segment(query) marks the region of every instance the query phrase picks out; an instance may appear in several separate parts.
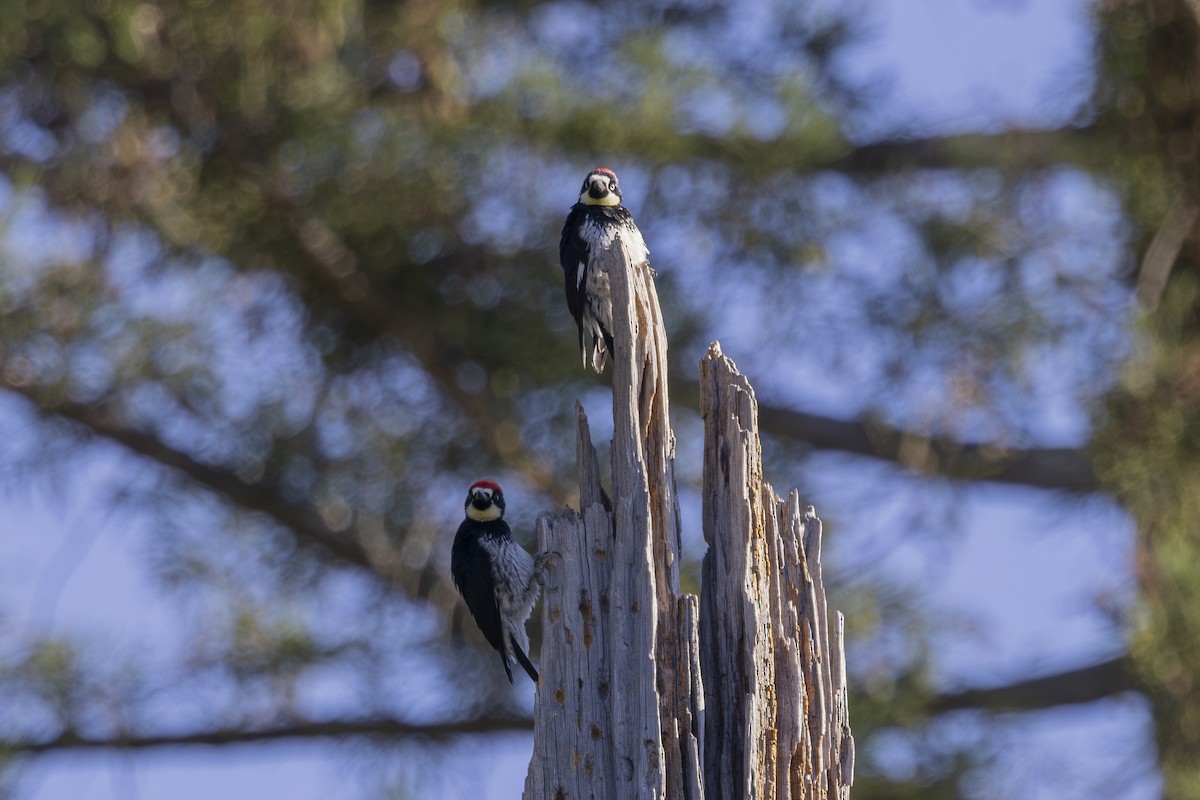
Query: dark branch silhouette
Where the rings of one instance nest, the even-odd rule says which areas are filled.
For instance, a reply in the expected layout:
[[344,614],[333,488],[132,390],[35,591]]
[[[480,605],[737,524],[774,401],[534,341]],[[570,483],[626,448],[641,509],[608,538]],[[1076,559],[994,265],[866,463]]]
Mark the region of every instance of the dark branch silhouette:
[[0,752],[13,756],[25,755],[32,756],[70,751],[105,750],[113,749],[138,750],[167,747],[222,746],[297,739],[330,738],[368,738],[384,740],[419,739],[437,740],[466,735],[484,735],[532,730],[531,718],[518,716],[502,716],[460,721],[427,724],[411,723],[389,718],[374,718],[317,722],[290,722],[262,728],[223,728],[183,734],[137,735],[106,737],[93,737],[67,731],[52,739],[37,741],[0,740]]
[[992,444],[968,444],[946,437],[929,437],[871,420],[842,420],[775,406],[760,405],[760,419],[764,429],[772,435],[806,442],[816,449],[837,450],[889,460],[924,474],[938,474],[957,479],[978,480],[1025,485],[1042,488],[1087,492],[1098,491],[1101,487],[1084,450],[1068,448],[1039,448],[1015,450]]
[[689,134],[676,134],[664,142],[662,132],[627,128],[615,135],[608,129],[590,130],[567,118],[558,129],[549,126],[545,118],[537,118],[537,129],[526,131],[532,138],[566,141],[583,151],[592,149],[615,156],[628,155],[643,159],[662,152],[671,164],[690,158],[735,163],[740,174],[751,178],[782,170],[804,174],[833,171],[853,177],[872,178],[910,170],[931,169],[967,170],[981,168],[1037,169],[1065,163],[1093,166],[1101,133],[1093,126],[1052,129],[1012,129],[994,134],[967,134],[931,137],[896,138],[856,145],[845,141],[814,141],[805,137],[764,140],[752,136]]
[[1140,689],[1131,674],[1128,656],[1121,656],[1099,663],[998,687],[969,689],[936,697],[930,704],[930,710],[934,713],[968,709],[999,711],[1034,711],[1065,705],[1087,703]]
[[[423,739],[441,739],[459,736],[532,731],[531,718],[513,715],[452,722],[424,724],[410,723],[388,718],[376,718],[283,723],[259,728],[222,728],[177,734],[94,737],[67,730],[54,738],[38,741],[0,740],[0,751],[16,756],[32,756],[71,751],[126,749],[136,750],[167,747],[224,746],[297,739],[335,738],[368,738],[382,740]],[[934,697],[927,706],[933,714],[962,710],[979,710],[1013,712],[1045,710],[1059,706],[1091,702],[1139,689],[1128,670],[1128,657],[1122,656],[1100,663],[996,687],[970,689]]]
[[954,136],[889,140],[848,148],[844,154],[826,164],[825,168],[852,175],[873,176],[914,169],[961,169],[1006,167],[1032,169],[1063,163],[1083,163],[1095,158],[1093,149],[1100,134],[1093,126],[1044,130],[1011,129],[997,134],[967,134]]
[[201,462],[190,455],[170,446],[151,434],[119,425],[95,406],[66,401],[48,404],[28,387],[5,383],[2,387],[31,401],[42,414],[76,423],[91,435],[113,442],[136,454],[182,474],[200,486],[225,497],[235,505],[245,510],[264,513],[292,531],[302,543],[317,545],[341,561],[379,574],[376,564],[363,546],[351,535],[338,533],[325,526],[314,508],[288,501],[270,486],[246,483],[230,471]]

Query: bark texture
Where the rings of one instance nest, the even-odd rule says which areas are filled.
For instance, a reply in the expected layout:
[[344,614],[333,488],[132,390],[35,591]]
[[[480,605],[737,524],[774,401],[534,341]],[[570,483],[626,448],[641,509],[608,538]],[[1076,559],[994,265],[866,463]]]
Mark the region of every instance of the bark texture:
[[756,401],[751,385],[715,342],[701,362],[701,408],[705,427],[703,513],[704,536],[709,546],[703,565],[700,635],[706,711],[704,761],[705,791],[710,800],[742,798],[848,798],[853,775],[854,745],[848,719],[842,616],[839,612],[831,636],[820,562],[822,527],[812,505],[802,510],[795,490],[783,501],[763,478]]
[[566,511],[538,518],[539,547],[562,555],[544,602],[545,626],[541,678],[535,701],[535,752],[526,781],[525,798],[700,798],[699,735],[702,691],[699,683],[695,597],[680,595],[678,575],[680,528],[673,468],[675,443],[668,419],[667,342],[649,263],[634,264],[618,239],[594,266],[608,273],[612,292],[615,351],[612,359],[614,432],[611,450],[612,502],[607,502],[585,415],[578,409],[577,444],[580,479],[580,512]]
[[[544,594],[541,678],[535,694],[534,749],[524,790],[526,800],[604,800],[775,797],[839,797],[853,752],[846,718],[840,630],[831,644],[825,619],[818,560],[803,557],[811,546],[819,551],[819,520],[781,516],[783,505],[761,481],[761,466],[745,473],[759,480],[725,492],[772,499],[774,540],[766,544],[764,528],[749,525],[760,517],[740,513],[730,501],[710,509],[708,484],[732,479],[706,476],[706,537],[720,555],[706,557],[703,613],[695,596],[679,590],[680,523],[674,476],[675,439],[669,423],[666,338],[650,265],[633,263],[619,243],[602,255],[601,268],[609,273],[614,305],[612,496],[605,495],[585,413],[577,406],[577,444],[580,508],[541,515],[536,526],[540,550],[557,552]],[[709,535],[708,511],[726,514],[719,540]],[[707,691],[701,676],[702,664],[723,687]],[[759,466],[757,431],[747,428],[754,464]],[[725,704],[706,725],[705,702]],[[707,437],[708,461],[719,441]],[[724,574],[738,563],[743,576]]]

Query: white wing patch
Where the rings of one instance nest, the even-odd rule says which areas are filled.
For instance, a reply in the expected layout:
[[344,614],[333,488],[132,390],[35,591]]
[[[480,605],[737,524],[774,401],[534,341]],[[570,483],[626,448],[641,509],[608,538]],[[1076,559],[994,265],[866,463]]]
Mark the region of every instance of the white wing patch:
[[639,229],[635,226],[621,226],[620,236],[627,252],[628,252],[634,265],[639,266],[649,260],[649,252]]
[[484,536],[479,541],[490,556],[497,595],[501,602],[501,613],[505,621],[515,622],[523,626],[537,597],[539,587],[533,579],[535,562],[528,552],[511,538],[492,538]]
[[580,227],[579,236],[588,244],[589,248],[597,248],[606,249],[610,246],[618,232],[616,225],[604,225],[598,224],[590,218],[586,218]]
[[489,553],[499,602],[501,620],[505,631],[504,642],[505,652],[512,657],[510,635],[515,639],[523,651],[528,652],[528,640],[525,625],[540,592],[540,584],[534,579],[535,562],[526,550],[509,537],[497,539],[482,537],[481,544]]
[[625,224],[617,223],[605,225],[599,224],[590,219],[585,219],[579,230],[580,237],[592,248],[608,249],[619,235],[635,266],[648,260],[649,252],[642,235],[637,227],[631,223]]
[[[593,368],[598,372],[602,371],[607,354],[603,331],[612,331],[612,305],[609,275],[595,264],[586,270],[586,281],[582,263],[577,273],[577,287],[583,291],[583,303],[581,309],[581,319],[584,330],[591,334],[594,348],[592,356]],[[605,225],[587,217],[580,226],[579,235],[587,244],[591,253],[610,249],[618,237],[624,250],[636,268],[648,263],[649,251],[639,230],[630,220],[614,220]],[[582,356],[586,368],[587,356],[586,349]]]
[[599,325],[611,331],[612,321],[611,283],[607,271],[594,268],[588,271],[585,302],[583,314],[585,326],[603,345],[604,340]]

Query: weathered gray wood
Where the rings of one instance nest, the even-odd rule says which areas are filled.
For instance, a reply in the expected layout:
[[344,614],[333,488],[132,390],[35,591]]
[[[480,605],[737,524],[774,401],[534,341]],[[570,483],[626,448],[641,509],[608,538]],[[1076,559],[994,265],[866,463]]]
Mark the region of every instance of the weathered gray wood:
[[540,680],[535,694],[535,742],[524,794],[525,800],[701,800],[707,798],[846,798],[852,773],[853,745],[848,728],[840,621],[831,643],[820,571],[820,522],[813,513],[801,514],[796,493],[782,502],[763,480],[753,390],[715,344],[701,366],[706,437],[704,530],[711,549],[705,560],[703,600],[679,592],[680,521],[674,476],[675,441],[669,422],[666,337],[649,265],[633,263],[619,241],[599,261],[609,276],[614,305],[612,497],[605,496],[586,418],[577,405],[577,447],[581,510],[541,515],[537,527],[540,550],[558,552],[545,592]]
[[702,521],[709,550],[704,560],[700,628],[706,711],[704,739],[705,792],[709,800],[741,800],[745,798],[848,798],[853,768],[853,741],[848,722],[841,616],[831,642],[820,565],[821,523],[810,505],[802,514],[795,491],[782,501],[762,476],[761,444],[757,433],[757,404],[752,387],[715,343],[701,362],[701,410],[705,425],[705,460]]
[[[680,528],[674,473],[675,439],[670,426],[667,365],[667,341],[652,272],[648,263],[634,264],[621,247],[613,247],[608,254],[621,257],[610,266],[615,346],[613,373],[614,433],[612,451],[616,549],[632,556],[617,562],[633,566],[644,563],[649,566],[649,585],[638,588],[652,591],[653,618],[641,613],[644,601],[639,606],[616,604],[632,612],[621,620],[637,646],[637,654],[649,657],[653,670],[637,669],[636,675],[614,671],[616,685],[625,686],[625,678],[647,690],[641,697],[647,716],[642,720],[644,777],[638,797],[698,798],[688,791],[692,783],[683,773],[687,752],[695,748],[692,722],[699,706],[699,675],[690,673],[696,642],[689,635],[680,612],[679,576]],[[654,730],[649,727],[651,698],[659,708]]]
[[611,745],[613,725],[610,707],[613,693],[608,656],[611,568],[612,518],[604,506],[598,462],[584,411],[577,403],[577,459],[582,513],[569,510],[539,515],[536,531],[540,552],[556,552],[544,590],[543,610],[544,636],[538,688],[535,699],[535,746],[525,785],[524,798],[613,798],[616,750]]
[[[535,753],[526,782],[525,798],[663,798],[701,800],[699,732],[702,698],[696,647],[696,600],[679,595],[679,519],[673,470],[675,443],[668,416],[666,339],[652,273],[646,263],[634,264],[619,238],[593,267],[608,272],[614,307],[612,487],[611,511],[606,506],[585,416],[578,408],[577,444],[582,515],[572,521],[563,514],[539,519],[539,547],[561,553],[558,589],[547,589],[540,681],[535,699]],[[592,631],[584,674],[579,649],[583,624]],[[580,722],[573,728],[553,718],[560,712]],[[558,536],[572,539],[565,553]],[[573,560],[588,558],[586,568]]]

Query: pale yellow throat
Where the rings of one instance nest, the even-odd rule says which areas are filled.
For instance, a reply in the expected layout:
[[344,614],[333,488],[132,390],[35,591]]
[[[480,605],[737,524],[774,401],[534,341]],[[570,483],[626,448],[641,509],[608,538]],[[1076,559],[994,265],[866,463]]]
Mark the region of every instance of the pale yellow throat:
[[591,197],[586,191],[581,197],[581,201],[587,205],[612,206],[620,205],[620,199],[614,194],[610,194],[598,199]]
[[501,518],[501,510],[494,504],[490,505],[486,508],[481,510],[476,508],[473,504],[468,504],[466,511],[468,517],[473,520],[483,522],[495,520]]

